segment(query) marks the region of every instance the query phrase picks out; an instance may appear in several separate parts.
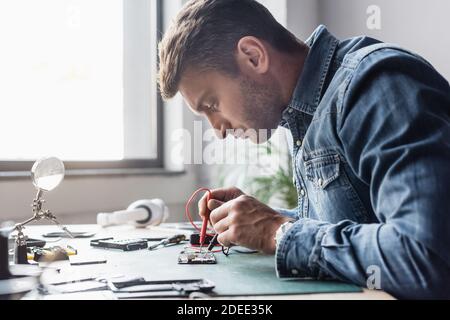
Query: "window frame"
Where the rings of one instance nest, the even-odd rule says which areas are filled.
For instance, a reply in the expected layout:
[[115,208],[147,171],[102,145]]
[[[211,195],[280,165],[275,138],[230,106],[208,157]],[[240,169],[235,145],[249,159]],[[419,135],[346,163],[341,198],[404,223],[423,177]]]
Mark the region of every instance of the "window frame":
[[[151,101],[155,106],[152,110],[153,115],[151,128],[153,133],[156,133],[156,137],[150,138],[153,144],[156,145],[156,157],[149,159],[135,159],[111,160],[89,161],[64,161],[66,171],[66,175],[100,175],[135,174],[147,174],[160,173],[164,172],[164,161],[163,156],[164,152],[163,103],[155,82],[154,86],[150,83],[154,88],[151,93]],[[149,22],[151,25],[152,52],[151,71],[150,82],[156,79],[158,60],[157,48],[158,44],[161,39],[163,22],[162,5],[161,0],[154,0],[149,1],[151,9],[148,13]],[[30,169],[35,161],[10,160],[0,161],[0,178],[7,177],[21,177],[30,175]],[[146,2],[148,0],[142,0],[128,1],[124,0],[124,21],[133,21],[133,19],[126,19],[125,15],[127,11],[126,5]],[[124,86],[124,108],[127,109],[126,100],[125,83]],[[124,80],[125,82],[126,72],[125,67],[127,62],[124,57]],[[131,27],[124,24],[124,29]],[[126,50],[125,41],[124,39],[124,50]],[[124,134],[127,130],[125,127]]]

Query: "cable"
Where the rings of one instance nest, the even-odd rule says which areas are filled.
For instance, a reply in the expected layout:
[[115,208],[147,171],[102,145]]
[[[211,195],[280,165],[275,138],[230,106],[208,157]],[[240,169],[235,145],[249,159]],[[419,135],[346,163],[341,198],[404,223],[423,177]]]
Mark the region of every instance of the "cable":
[[229,255],[230,247],[224,248],[226,247],[222,246],[222,250],[221,250],[224,255],[228,257]]
[[[187,218],[191,224],[194,228],[196,230],[201,233],[201,229],[194,222],[190,213],[189,207],[197,194],[202,191],[204,191],[208,193],[207,200],[207,204],[209,203],[208,202],[211,197],[211,190],[207,188],[199,188],[192,194],[186,203],[185,208],[185,214]],[[209,252],[222,252],[225,254],[223,245],[221,250],[212,250]],[[190,246],[194,249],[201,249],[200,246],[194,245]],[[215,234],[210,233],[206,233],[206,235],[213,237]],[[208,221],[211,223],[209,219],[208,217]]]
[[251,254],[258,253],[259,251],[246,248],[243,249],[245,250],[234,248],[236,247],[231,247],[230,249],[235,252],[237,253],[244,254]]
[[[211,195],[211,193],[210,189],[206,188],[199,188],[193,193],[186,203],[185,210],[185,212],[186,216],[193,227],[199,232],[201,232],[201,230],[194,222],[190,213],[189,208],[189,207],[191,203],[195,197],[199,192],[204,191],[208,193],[208,197],[207,200],[209,200]],[[214,235],[210,233],[206,233],[206,235],[211,236],[213,236]]]

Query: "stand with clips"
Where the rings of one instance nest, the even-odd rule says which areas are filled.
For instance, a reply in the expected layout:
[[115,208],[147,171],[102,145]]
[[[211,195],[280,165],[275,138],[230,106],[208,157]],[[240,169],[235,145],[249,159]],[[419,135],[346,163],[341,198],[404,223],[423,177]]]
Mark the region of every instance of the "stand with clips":
[[48,210],[43,210],[41,205],[46,201],[41,198],[43,192],[42,189],[38,189],[36,197],[33,201],[32,205],[33,216],[23,222],[16,224],[14,228],[18,233],[15,242],[15,258],[14,260],[16,264],[28,264],[27,253],[27,242],[26,244],[27,237],[24,235],[23,230],[25,225],[33,221],[37,221],[42,219],[46,219],[54,223],[63,229],[69,236],[73,238],[73,236],[70,231],[59,223],[54,215]]

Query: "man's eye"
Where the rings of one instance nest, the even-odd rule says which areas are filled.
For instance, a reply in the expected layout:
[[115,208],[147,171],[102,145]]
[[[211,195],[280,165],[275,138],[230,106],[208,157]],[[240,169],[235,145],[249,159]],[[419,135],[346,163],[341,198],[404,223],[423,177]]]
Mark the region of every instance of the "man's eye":
[[212,111],[212,106],[210,105],[204,105],[201,109],[201,111],[205,112],[209,112]]
[[217,105],[213,103],[211,104],[206,104],[201,107],[199,111],[202,112],[213,112],[217,111],[216,106]]

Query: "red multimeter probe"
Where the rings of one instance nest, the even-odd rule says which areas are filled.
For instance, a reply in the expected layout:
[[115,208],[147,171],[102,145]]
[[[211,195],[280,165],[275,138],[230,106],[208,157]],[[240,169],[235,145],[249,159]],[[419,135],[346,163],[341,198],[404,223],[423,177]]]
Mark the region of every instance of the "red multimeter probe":
[[[210,189],[206,188],[200,188],[193,193],[189,199],[186,204],[185,211],[187,216],[189,220],[196,230],[200,232],[200,244],[203,245],[205,241],[206,236],[214,236],[207,232],[207,228],[210,214],[210,210],[209,210],[207,205],[209,201],[211,198],[211,193]],[[206,210],[205,215],[203,218],[202,223],[201,230],[195,225],[189,211],[189,206],[197,194],[202,191],[208,192],[207,193],[206,206]]]
[[[185,212],[186,216],[193,227],[200,233],[200,238],[199,240],[200,244],[200,248],[205,242],[206,236],[217,237],[217,234],[212,234],[208,233],[207,228],[210,216],[210,211],[206,205],[206,209],[205,216],[203,217],[201,229],[195,224],[190,213],[189,208],[190,205],[198,193],[202,191],[207,192],[207,205],[211,197],[211,190],[207,188],[200,188],[194,192],[186,203]],[[213,242],[215,241],[211,241],[210,245],[207,250],[213,252],[219,252],[223,250],[214,250],[216,251],[211,250]]]
[[204,244],[207,233],[207,227],[210,215],[210,211],[208,207],[208,203],[210,199],[211,193],[208,189],[206,203],[206,210],[205,215],[203,218],[202,226],[200,234],[200,244],[202,245]]
[[208,227],[209,215],[211,213],[208,208],[208,204],[211,194],[209,191],[208,194],[206,198],[206,210],[205,215],[203,218],[202,229],[200,233],[200,243],[202,246],[205,242],[206,234],[206,228]]

